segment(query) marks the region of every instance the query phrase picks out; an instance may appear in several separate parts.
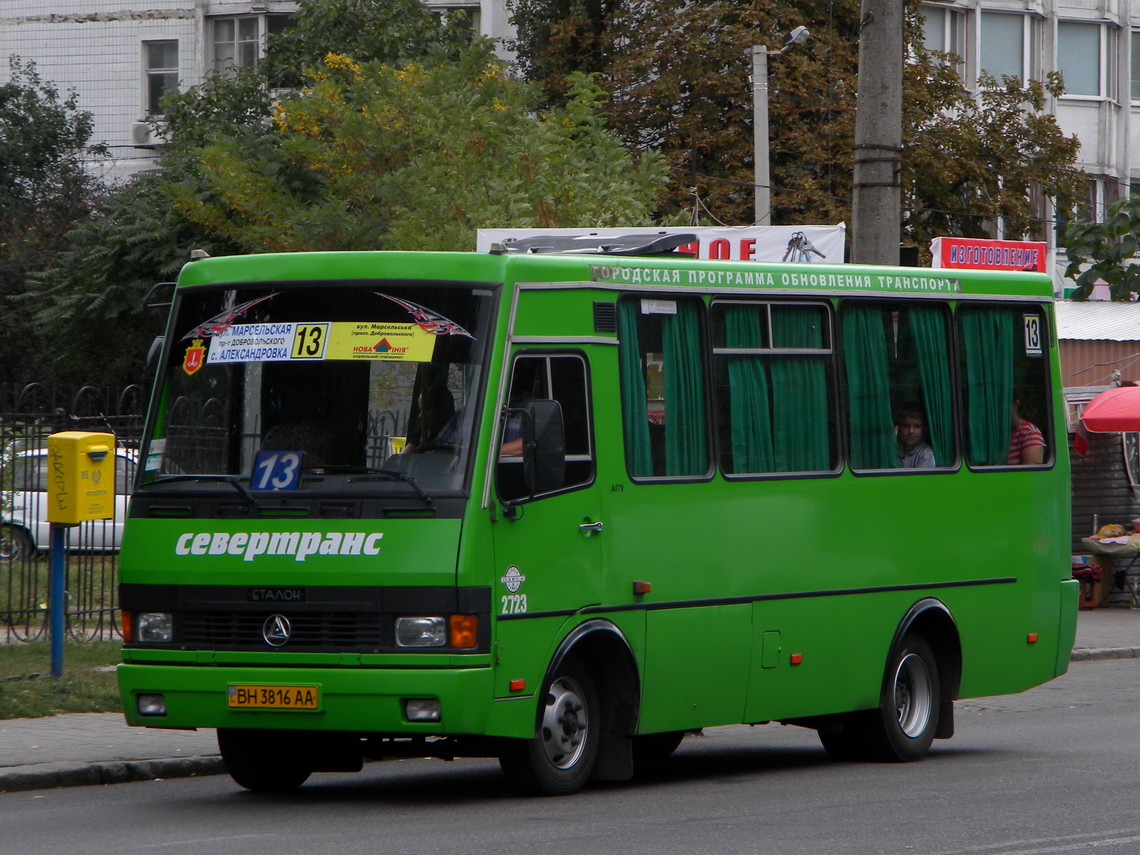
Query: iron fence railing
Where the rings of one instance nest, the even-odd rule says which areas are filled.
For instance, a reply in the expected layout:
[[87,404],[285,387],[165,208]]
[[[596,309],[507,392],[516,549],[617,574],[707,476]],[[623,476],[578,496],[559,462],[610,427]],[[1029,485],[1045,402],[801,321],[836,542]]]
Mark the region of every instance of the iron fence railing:
[[88,386],[66,393],[35,382],[22,387],[0,388],[0,640],[31,640],[47,636],[49,557],[46,548],[46,501],[43,452],[50,434],[68,429],[115,433],[118,450],[116,473],[116,519],[88,523],[69,529],[66,560],[65,613],[68,634],[74,637],[111,639],[119,634],[118,603],[118,544],[125,502],[135,467],[145,405],[143,389],[136,385],[117,390]]

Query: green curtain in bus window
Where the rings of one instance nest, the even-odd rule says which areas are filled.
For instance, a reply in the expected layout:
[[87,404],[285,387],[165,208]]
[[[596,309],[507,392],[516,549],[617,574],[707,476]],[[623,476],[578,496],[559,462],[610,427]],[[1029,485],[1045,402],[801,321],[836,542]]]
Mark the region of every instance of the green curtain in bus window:
[[908,319],[917,357],[922,386],[929,438],[937,466],[948,466],[953,463],[954,449],[949,357],[950,353],[946,327],[946,315],[936,306],[913,306],[908,309]]
[[1013,396],[1013,326],[1010,312],[1002,308],[980,307],[966,307],[960,311],[960,329],[965,364],[967,447],[970,462],[976,465],[999,465],[1007,462],[1010,428],[1010,414]]
[[[755,356],[725,356],[728,375],[732,464],[732,473],[758,473],[775,471],[775,462],[772,440],[772,420],[769,401],[770,393],[768,378],[763,361]],[[731,348],[759,348],[762,341],[758,324],[760,316],[757,310],[749,307],[730,306],[725,308],[725,345]]]
[[883,314],[881,307],[859,304],[848,304],[842,309],[844,362],[846,371],[849,412],[849,428],[851,463],[854,468],[867,469],[894,468],[898,462],[890,395],[890,368]]
[[662,330],[666,411],[665,432],[666,475],[697,475],[707,472],[708,463],[701,341],[698,310],[691,300],[677,300],[675,314],[663,316]]
[[619,325],[621,394],[624,434],[629,471],[634,476],[649,476],[653,474],[653,470],[648,421],[647,396],[637,330],[639,302],[635,300],[625,300],[618,303],[618,319]]
[[[770,375],[772,383],[773,441],[775,456],[775,471],[821,471],[831,469],[827,368],[824,360],[811,356],[790,355],[773,357],[770,361]],[[821,307],[772,305],[772,347],[823,348],[825,316]]]

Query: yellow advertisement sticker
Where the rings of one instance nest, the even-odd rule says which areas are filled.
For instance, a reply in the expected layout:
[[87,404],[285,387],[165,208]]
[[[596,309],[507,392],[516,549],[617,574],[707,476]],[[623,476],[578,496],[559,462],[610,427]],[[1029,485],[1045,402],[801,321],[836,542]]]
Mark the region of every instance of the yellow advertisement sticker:
[[332,324],[324,356],[327,360],[366,360],[427,362],[431,360],[437,336],[431,334],[415,324],[352,322],[338,322]]

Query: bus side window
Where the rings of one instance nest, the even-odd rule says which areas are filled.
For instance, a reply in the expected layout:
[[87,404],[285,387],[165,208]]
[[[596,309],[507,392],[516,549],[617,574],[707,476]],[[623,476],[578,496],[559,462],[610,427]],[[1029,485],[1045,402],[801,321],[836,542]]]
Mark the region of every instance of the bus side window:
[[576,354],[519,355],[513,363],[509,390],[507,420],[503,427],[503,440],[497,472],[498,494],[503,501],[515,501],[531,497],[524,478],[523,459],[513,441],[519,415],[510,413],[510,409],[528,401],[553,400],[560,404],[564,421],[566,462],[563,484],[551,492],[560,492],[584,486],[592,482],[594,477],[594,453],[592,437],[592,416],[589,403],[587,363],[583,356]]
[[632,477],[677,476],[707,477],[710,470],[704,353],[701,327],[702,301],[692,298],[648,299],[628,296],[618,302],[622,407],[627,466]]
[[[886,470],[921,467],[948,467],[953,466],[956,458],[947,311],[940,305],[912,301],[844,300],[840,306],[850,462],[852,469]],[[902,423],[909,424],[922,432],[902,430]]]
[[833,401],[833,356],[828,308],[822,304],[719,300],[713,304],[712,331],[717,397],[717,417],[721,468],[727,476],[801,472],[830,472],[836,468],[838,459]]
[[1048,362],[1049,339],[1044,309],[1037,305],[962,304],[958,308],[957,316],[967,460],[973,466],[1017,465],[1028,461],[1020,455],[1024,445],[1033,445],[1035,453],[1033,457],[1048,465],[1054,457],[1050,412]]

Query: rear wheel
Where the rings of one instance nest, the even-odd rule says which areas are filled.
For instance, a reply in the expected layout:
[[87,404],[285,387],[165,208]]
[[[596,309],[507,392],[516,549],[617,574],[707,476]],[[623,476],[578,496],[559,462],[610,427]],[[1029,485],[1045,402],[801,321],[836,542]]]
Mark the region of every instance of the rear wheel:
[[294,789],[304,783],[312,772],[312,766],[303,748],[293,736],[287,732],[232,729],[218,729],[217,737],[220,750],[229,774],[239,786],[256,792],[284,792]]
[[18,526],[10,525],[0,525],[0,561],[15,563],[28,559],[35,554],[35,545],[27,530]]
[[578,791],[589,778],[597,756],[599,737],[600,715],[595,685],[591,673],[579,663],[568,660],[558,668],[544,690],[535,737],[527,740],[514,740],[500,752],[500,765],[512,782],[527,792],[544,795],[565,795]]
[[845,715],[833,727],[819,730],[820,741],[831,756],[840,760],[864,759],[886,762],[908,762],[920,759],[928,753],[938,727],[941,698],[937,661],[930,646],[922,636],[913,633],[906,636],[891,655],[885,675],[878,709]]

